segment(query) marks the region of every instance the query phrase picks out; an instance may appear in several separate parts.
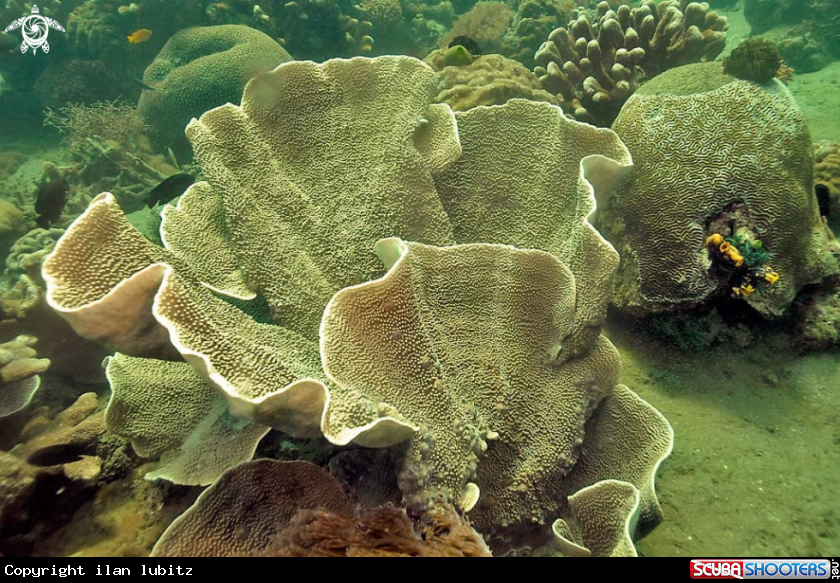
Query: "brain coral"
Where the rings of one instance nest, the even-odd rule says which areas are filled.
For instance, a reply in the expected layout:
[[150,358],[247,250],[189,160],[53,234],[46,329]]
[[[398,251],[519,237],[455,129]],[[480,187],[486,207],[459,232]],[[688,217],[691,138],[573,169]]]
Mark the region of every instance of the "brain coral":
[[[519,100],[456,114],[446,105],[431,104],[438,78],[432,68],[409,56],[287,63],[249,82],[241,106],[225,105],[203,114],[187,131],[208,182],[196,184],[162,218],[163,249],[153,246],[128,224],[111,195],[102,193],[61,239],[44,267],[49,302],[81,332],[131,354],[178,360],[178,386],[189,391],[189,422],[173,433],[171,420],[137,419],[132,415],[172,417],[171,406],[157,403],[166,375],[132,363],[127,378],[135,404],[120,407],[113,430],[156,444],[163,455],[199,435],[186,427],[198,422],[205,440],[213,440],[237,418],[302,436],[323,435],[333,443],[380,447],[406,441],[398,469],[405,504],[418,513],[448,501],[465,510],[483,533],[505,542],[513,532],[544,528],[565,512],[568,495],[608,478],[627,481],[640,492],[638,509],[647,528],[661,518],[652,485],[655,469],[671,449],[672,431],[663,417],[617,382],[620,364],[614,347],[598,333],[606,311],[617,254],[587,221],[596,203],[631,163],[627,152],[614,133],[568,120],[555,105]],[[245,299],[261,296],[272,309],[272,323],[257,322],[220,296]],[[230,417],[217,414],[211,390],[227,401]],[[113,404],[127,399],[117,385]]]
[[291,60],[290,55],[277,42],[258,30],[242,25],[221,25],[206,27],[194,27],[181,30],[171,37],[144,74],[143,82],[156,90],[142,92],[138,105],[139,112],[158,133],[161,140],[166,143],[180,136],[190,119],[213,107],[229,102],[237,102],[247,81],[260,72],[270,70],[281,63]]
[[840,232],[840,144],[829,142],[821,142],[814,145],[815,155],[815,183],[823,185],[828,189],[829,197],[829,211],[828,220],[829,224],[836,232]]
[[771,265],[782,276],[776,285],[765,287],[745,300],[763,315],[781,315],[802,285],[816,282],[838,269],[828,250],[830,244],[820,218],[813,190],[813,154],[805,118],[783,85],[776,81],[767,88],[743,81],[726,82],[717,88],[696,93],[680,90],[680,84],[692,88],[705,84],[697,79],[720,78],[720,64],[712,63],[676,68],[651,81],[625,105],[614,126],[637,162],[630,177],[602,209],[598,221],[603,233],[618,247],[621,257],[615,303],[623,309],[644,313],[697,304],[717,293],[729,293],[730,286],[724,277],[712,275],[704,242],[713,231],[728,236],[743,228],[762,241]]

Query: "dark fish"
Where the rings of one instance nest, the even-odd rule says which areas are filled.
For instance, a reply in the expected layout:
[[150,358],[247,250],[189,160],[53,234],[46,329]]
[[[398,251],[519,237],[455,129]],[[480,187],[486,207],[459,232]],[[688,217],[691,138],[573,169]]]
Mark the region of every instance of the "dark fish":
[[828,216],[830,212],[830,191],[827,185],[821,183],[817,183],[814,188],[819,207],[820,215],[823,216]]
[[184,173],[181,173],[170,176],[149,192],[146,198],[146,202],[149,208],[151,208],[158,204],[167,204],[177,197],[184,193],[187,188],[194,183],[195,179],[192,175]]
[[38,216],[36,222],[43,228],[49,228],[51,224],[59,221],[62,213],[70,197],[70,186],[64,179],[54,179],[42,186],[38,193],[35,205],[35,211]]
[[142,81],[143,80],[133,76],[129,76],[130,81],[139,86],[142,90],[155,91],[157,88],[150,86]]
[[81,460],[81,456],[86,453],[88,448],[80,444],[61,444],[42,448],[33,453],[28,456],[26,461],[31,464],[36,466],[45,467],[58,465],[75,462]]
[[472,56],[476,57],[481,55],[481,50],[477,42],[470,38],[466,36],[457,36],[449,43],[448,48],[458,45],[463,46]]

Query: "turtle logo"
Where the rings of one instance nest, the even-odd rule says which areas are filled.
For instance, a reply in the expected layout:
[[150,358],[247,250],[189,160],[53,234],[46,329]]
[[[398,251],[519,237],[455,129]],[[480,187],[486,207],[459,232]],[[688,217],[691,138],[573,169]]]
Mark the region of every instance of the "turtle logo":
[[31,46],[34,55],[39,47],[45,53],[49,53],[49,45],[47,41],[48,33],[48,29],[52,28],[65,33],[65,30],[58,22],[53,19],[40,15],[37,5],[33,5],[30,15],[18,19],[12,22],[4,31],[8,33],[21,27],[22,31],[23,41],[21,45],[21,52],[25,54]]

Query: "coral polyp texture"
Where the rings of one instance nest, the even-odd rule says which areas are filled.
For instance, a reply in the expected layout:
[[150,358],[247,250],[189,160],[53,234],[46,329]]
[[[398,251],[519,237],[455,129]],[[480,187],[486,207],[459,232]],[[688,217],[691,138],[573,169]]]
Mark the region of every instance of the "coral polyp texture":
[[645,0],[635,9],[623,4],[613,11],[607,2],[600,2],[592,21],[585,10],[565,28],[554,29],[536,53],[536,72],[544,88],[558,98],[567,114],[578,120],[604,126],[610,125],[626,101],[642,82],[669,68],[698,61],[711,61],[724,49],[728,21],[710,10],[707,3],[666,0],[657,4],[652,0]]
[[226,472],[215,484],[203,492],[194,505],[170,526],[153,549],[152,556],[240,556],[264,552],[276,544],[275,540],[299,510],[316,509],[339,513],[353,513],[352,500],[342,492],[341,485],[325,470],[309,462],[280,462],[264,459],[243,464]]
[[[79,331],[121,351],[107,367],[114,391],[107,426],[163,462],[155,477],[205,484],[249,456],[268,426],[303,438],[322,435],[334,444],[385,447],[401,443],[396,470],[405,506],[417,514],[454,504],[498,550],[516,548],[518,540],[550,539],[552,521],[567,514],[566,497],[604,480],[621,480],[639,491],[639,533],[652,527],[662,518],[652,485],[657,466],[671,450],[672,430],[661,415],[618,383],[618,353],[600,333],[619,256],[588,222],[596,203],[630,167],[630,155],[613,132],[568,120],[556,105],[513,99],[503,106],[478,107],[456,115],[447,105],[431,103],[438,88],[436,71],[410,56],[287,63],[249,82],[241,106],[225,105],[207,112],[186,130],[207,181],[195,184],[163,216],[161,249],[129,225],[112,196],[103,192],[67,232],[43,266],[49,303]],[[270,307],[270,321],[256,321],[230,302],[259,298]],[[180,400],[188,403],[186,415],[177,412]]]
[[720,269],[706,250],[707,237],[714,235],[759,243],[780,279],[743,299],[764,316],[781,316],[802,286],[820,281],[838,271],[837,260],[831,255],[835,245],[821,220],[813,187],[813,156],[810,137],[804,116],[784,86],[778,81],[762,86],[721,76],[719,63],[691,65],[670,71],[650,82],[628,101],[613,126],[637,161],[631,175],[599,211],[598,226],[617,247],[622,257],[614,302],[622,309],[641,314],[700,304],[715,296],[730,294],[739,276],[730,269]]
[[827,220],[834,230],[840,228],[840,144],[832,142],[819,142],[814,144],[815,162],[815,183],[823,190],[821,203],[828,213]]
[[49,367],[50,363],[48,359],[36,358],[37,354],[33,347],[38,340],[30,336],[19,336],[7,342],[0,344],[0,417],[7,416],[20,410],[27,406],[40,386],[41,382],[39,375],[45,372]]
[[482,55],[476,58],[469,65],[455,66],[447,66],[443,60],[444,50],[440,49],[431,53],[424,61],[438,71],[438,93],[433,100],[437,103],[446,103],[455,111],[464,111],[480,105],[502,105],[511,99],[518,98],[556,103],[555,96],[543,90],[536,76],[521,63],[497,54]]

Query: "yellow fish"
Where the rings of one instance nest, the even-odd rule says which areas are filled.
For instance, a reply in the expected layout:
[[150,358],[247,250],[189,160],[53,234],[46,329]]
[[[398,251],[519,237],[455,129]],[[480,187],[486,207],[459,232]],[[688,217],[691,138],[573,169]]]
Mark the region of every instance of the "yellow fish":
[[146,29],[140,29],[135,31],[126,37],[129,43],[134,44],[141,43],[149,40],[152,35],[152,30]]

